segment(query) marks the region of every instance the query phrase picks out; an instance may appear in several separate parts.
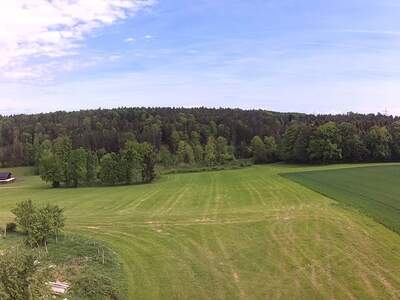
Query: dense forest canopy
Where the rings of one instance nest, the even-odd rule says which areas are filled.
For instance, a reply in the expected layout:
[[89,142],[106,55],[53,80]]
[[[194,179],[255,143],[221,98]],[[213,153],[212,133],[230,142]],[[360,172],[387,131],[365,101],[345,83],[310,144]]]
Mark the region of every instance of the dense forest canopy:
[[96,153],[99,159],[107,153],[121,153],[128,141],[150,144],[157,154],[159,163],[169,166],[180,164],[204,163],[205,165],[222,163],[226,160],[251,158],[260,163],[281,160],[295,162],[308,162],[325,163],[341,161],[384,161],[400,159],[400,120],[396,117],[371,114],[367,115],[351,113],[340,115],[311,115],[296,113],[282,113],[258,110],[194,108],[120,108],[114,109],[85,110],[74,112],[60,112],[26,115],[0,116],[0,165],[4,167],[9,166],[34,165],[38,163],[42,144],[55,141],[59,137],[68,137],[71,141],[73,150],[81,148]]

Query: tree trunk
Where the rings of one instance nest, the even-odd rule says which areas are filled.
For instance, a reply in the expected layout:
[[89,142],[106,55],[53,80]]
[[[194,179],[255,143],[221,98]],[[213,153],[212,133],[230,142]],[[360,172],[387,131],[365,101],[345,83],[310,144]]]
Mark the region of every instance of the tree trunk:
[[27,294],[28,294],[27,297],[28,300],[32,300],[33,298],[31,289],[31,285],[29,284],[28,283]]

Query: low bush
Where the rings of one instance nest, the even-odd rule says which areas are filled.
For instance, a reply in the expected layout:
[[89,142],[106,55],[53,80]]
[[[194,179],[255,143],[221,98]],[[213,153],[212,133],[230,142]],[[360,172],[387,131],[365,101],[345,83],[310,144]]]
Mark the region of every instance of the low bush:
[[122,299],[111,278],[107,276],[101,274],[90,272],[92,273],[82,274],[76,282],[72,290],[78,295],[86,299],[91,299],[95,300],[108,299],[117,300]]
[[215,165],[211,166],[199,165],[194,165],[184,164],[174,168],[164,168],[160,167],[158,170],[159,173],[164,174],[172,174],[187,173],[191,173],[211,171],[215,171],[230,170],[239,169],[243,168],[248,167],[254,164],[252,160],[248,159],[242,159],[240,160],[234,160],[227,162],[224,164]]
[[7,233],[12,233],[16,232],[17,224],[13,222],[6,224],[6,229]]

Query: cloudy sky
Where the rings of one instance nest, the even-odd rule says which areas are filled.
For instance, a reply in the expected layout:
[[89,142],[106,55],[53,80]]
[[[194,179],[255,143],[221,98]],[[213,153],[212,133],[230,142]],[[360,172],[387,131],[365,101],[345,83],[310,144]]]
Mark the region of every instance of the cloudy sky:
[[297,111],[314,113],[367,112],[388,112],[400,115],[400,1],[393,0],[196,0],[1,0],[0,5],[0,114],[29,113],[47,111],[126,106],[194,106],[260,108],[279,111]]

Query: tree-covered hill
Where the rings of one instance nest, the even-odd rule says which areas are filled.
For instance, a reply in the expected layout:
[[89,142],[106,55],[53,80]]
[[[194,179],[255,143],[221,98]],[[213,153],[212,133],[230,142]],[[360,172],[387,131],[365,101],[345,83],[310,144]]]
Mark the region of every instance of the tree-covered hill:
[[0,166],[33,165],[37,163],[40,146],[46,140],[54,141],[58,137],[66,136],[70,138],[74,149],[81,148],[97,152],[98,156],[110,152],[119,153],[127,141],[134,140],[140,143],[149,142],[159,154],[159,162],[168,165],[199,163],[210,164],[223,163],[224,159],[245,158],[254,158],[256,162],[266,162],[280,160],[299,162],[374,161],[400,160],[400,119],[391,116],[354,114],[336,115],[311,115],[296,113],[282,113],[258,110],[193,108],[120,108],[110,109],[85,110],[74,112],[58,112],[41,114],[5,116],[0,117]]

